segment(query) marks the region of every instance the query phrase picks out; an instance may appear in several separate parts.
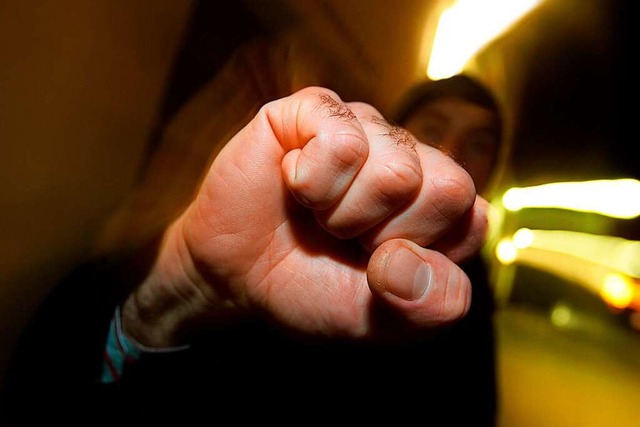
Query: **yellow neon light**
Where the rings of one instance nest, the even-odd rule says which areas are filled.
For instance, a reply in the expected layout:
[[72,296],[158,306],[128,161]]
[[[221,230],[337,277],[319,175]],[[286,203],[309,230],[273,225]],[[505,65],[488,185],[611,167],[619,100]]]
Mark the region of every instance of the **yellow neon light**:
[[499,262],[505,265],[516,263],[535,267],[584,286],[601,297],[607,304],[617,308],[631,307],[640,311],[640,287],[637,283],[640,276],[640,242],[609,236],[598,236],[575,232],[521,229],[511,238],[503,238],[496,247],[495,254]]
[[513,238],[514,243],[517,248],[522,249],[528,247],[532,245],[534,241],[535,235],[533,231],[527,228],[522,228],[514,233]]
[[626,178],[613,180],[597,180],[581,182],[560,182],[528,187],[514,187],[505,192],[502,198],[502,202],[505,208],[511,211],[515,211],[525,208],[556,208],[595,213],[616,218],[629,219],[634,218],[640,215],[640,181],[633,179]]
[[517,257],[518,250],[511,239],[502,239],[496,246],[495,253],[497,260],[503,264],[507,265],[515,261]]
[[603,236],[571,231],[557,230],[534,230],[523,228],[514,233],[512,240],[518,249],[533,248],[569,255],[595,264],[599,264],[613,270],[618,271],[632,277],[640,277],[640,242],[612,236]]
[[466,63],[482,48],[508,29],[523,16],[539,4],[542,0],[457,0],[440,15],[432,46],[427,72],[429,79],[438,79],[451,76],[462,71]]

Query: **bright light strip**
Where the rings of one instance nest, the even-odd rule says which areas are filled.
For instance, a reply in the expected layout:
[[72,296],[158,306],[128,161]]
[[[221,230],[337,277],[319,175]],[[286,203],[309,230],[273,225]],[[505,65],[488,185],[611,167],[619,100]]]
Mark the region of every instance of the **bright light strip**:
[[502,202],[505,208],[511,211],[515,211],[525,208],[556,208],[595,213],[615,218],[630,219],[640,215],[640,180],[628,179],[604,180],[597,180],[581,182],[560,182],[528,187],[514,187],[505,192],[502,198]]
[[518,250],[517,257],[517,263],[524,265],[528,265],[556,275],[569,281],[583,286],[588,290],[598,295],[608,304],[617,308],[631,307],[640,311],[640,301],[638,297],[639,288],[635,284],[634,279],[626,275],[601,264],[569,255],[548,250],[530,247]]
[[630,276],[640,278],[640,242],[624,239],[619,237],[595,235],[587,233],[559,230],[539,230],[521,229],[512,235],[518,249],[534,248],[567,255],[577,258],[615,270]]
[[539,4],[542,0],[456,0],[453,5],[443,11],[439,19],[432,46],[427,72],[428,77],[433,80],[451,76],[462,71],[465,65],[477,52],[491,41],[504,32],[523,16]]
[[523,249],[532,245],[534,241],[535,235],[533,231],[527,228],[521,228],[514,233],[513,238],[514,245],[519,249]]

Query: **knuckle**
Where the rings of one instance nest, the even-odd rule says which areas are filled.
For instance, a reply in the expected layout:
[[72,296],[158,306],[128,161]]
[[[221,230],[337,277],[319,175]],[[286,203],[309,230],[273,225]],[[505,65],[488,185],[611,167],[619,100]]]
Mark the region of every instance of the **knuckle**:
[[471,209],[475,201],[476,197],[475,186],[470,176],[460,167],[458,171],[454,170],[447,173],[436,173],[431,182],[434,203],[441,214],[447,218],[456,218]]
[[353,168],[354,166],[359,167],[364,161],[368,154],[368,145],[361,134],[353,133],[344,133],[330,134],[326,133],[317,136],[323,141],[323,146],[328,146],[333,154],[338,165],[338,169],[343,169],[347,170]]
[[377,169],[375,181],[379,183],[377,191],[378,197],[383,204],[388,205],[394,205],[397,201],[406,199],[414,195],[419,191],[422,181],[422,176],[421,169],[417,167],[415,163],[409,162],[395,162]]

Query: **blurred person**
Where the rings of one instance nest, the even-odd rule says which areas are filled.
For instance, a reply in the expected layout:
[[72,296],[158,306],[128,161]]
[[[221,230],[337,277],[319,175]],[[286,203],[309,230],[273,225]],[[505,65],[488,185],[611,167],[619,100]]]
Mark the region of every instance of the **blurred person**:
[[[470,280],[456,263],[477,253],[485,237],[487,204],[476,192],[469,174],[441,151],[417,142],[411,134],[386,121],[371,104],[344,101],[331,89],[308,85],[258,105],[252,101],[234,111],[239,128],[224,120],[227,132],[208,133],[228,112],[229,78],[239,85],[233,101],[256,99],[249,84],[224,68],[211,84],[197,93],[167,128],[167,135],[212,153],[201,176],[195,174],[196,192],[162,232],[152,250],[141,251],[150,261],[142,264],[130,252],[102,257],[79,267],[45,300],[23,336],[8,374],[5,408],[16,425],[37,421],[149,423],[178,419],[187,424],[201,422],[214,413],[244,421],[306,421],[301,417],[371,419],[384,415],[415,418],[414,408],[436,413],[465,406],[433,379],[461,368],[456,365],[433,365],[428,352],[414,352],[410,344],[432,337],[467,314],[471,298]],[[154,177],[140,193],[147,201],[162,180],[167,158],[147,164]],[[140,218],[115,221],[125,231]],[[468,226],[461,232],[459,225],[463,219]]]
[[429,80],[418,83],[408,91],[400,102],[395,113],[395,121],[411,132],[422,142],[438,148],[447,153],[465,168],[473,179],[478,193],[485,195],[492,177],[498,165],[503,133],[502,114],[497,100],[488,88],[476,78],[465,74],[460,74],[447,78],[433,81]]
[[[489,89],[478,79],[466,74],[460,74],[434,81],[428,80],[415,84],[400,101],[395,114],[395,121],[409,131],[422,143],[435,147],[448,154],[470,173],[478,193],[485,196],[492,178],[497,170],[503,137],[502,112],[497,100]],[[497,373],[495,347],[495,335],[493,322],[494,300],[486,264],[481,254],[475,256],[460,265],[471,279],[472,293],[471,307],[467,316],[452,327],[450,332],[439,336],[437,363],[459,365],[458,369],[447,375],[450,383],[443,380],[449,392],[465,404],[473,421],[472,425],[495,425],[498,407]]]

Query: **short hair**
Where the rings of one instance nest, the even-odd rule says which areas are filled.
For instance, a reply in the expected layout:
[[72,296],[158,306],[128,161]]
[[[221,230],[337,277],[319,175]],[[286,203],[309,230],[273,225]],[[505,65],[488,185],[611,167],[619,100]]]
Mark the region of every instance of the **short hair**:
[[484,85],[476,79],[464,74],[457,74],[447,78],[436,80],[428,80],[422,81],[410,88],[403,99],[400,103],[395,115],[394,121],[401,125],[420,107],[431,102],[445,97],[449,98],[451,97],[458,98],[491,110],[495,113],[498,123],[499,129],[502,129],[502,122],[501,111],[498,103],[491,91]]

